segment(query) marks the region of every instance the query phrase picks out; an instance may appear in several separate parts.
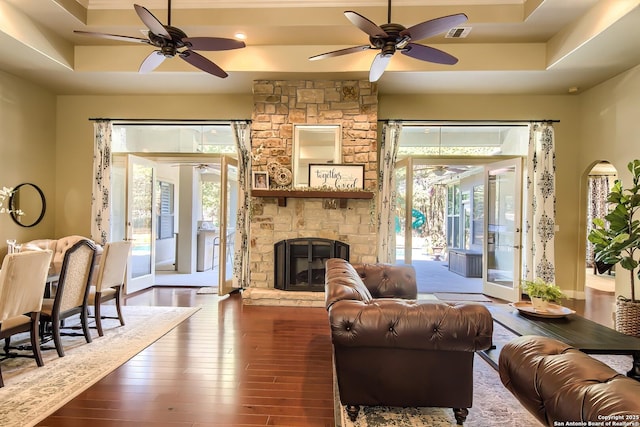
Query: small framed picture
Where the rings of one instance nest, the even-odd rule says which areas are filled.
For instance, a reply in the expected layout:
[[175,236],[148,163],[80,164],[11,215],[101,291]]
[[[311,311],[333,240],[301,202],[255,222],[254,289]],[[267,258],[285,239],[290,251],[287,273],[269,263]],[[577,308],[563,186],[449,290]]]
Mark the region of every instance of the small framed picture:
[[269,189],[269,179],[268,172],[264,171],[252,171],[252,184],[253,182],[252,189]]

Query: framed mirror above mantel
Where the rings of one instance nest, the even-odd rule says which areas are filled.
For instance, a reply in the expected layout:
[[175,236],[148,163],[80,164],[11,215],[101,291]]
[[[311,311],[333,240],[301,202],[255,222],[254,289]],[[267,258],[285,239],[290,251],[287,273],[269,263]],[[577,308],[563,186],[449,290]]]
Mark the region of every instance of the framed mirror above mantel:
[[292,165],[293,173],[293,187],[309,187],[309,164],[339,164],[342,160],[342,149],[341,138],[342,130],[340,124],[294,124],[293,135]]

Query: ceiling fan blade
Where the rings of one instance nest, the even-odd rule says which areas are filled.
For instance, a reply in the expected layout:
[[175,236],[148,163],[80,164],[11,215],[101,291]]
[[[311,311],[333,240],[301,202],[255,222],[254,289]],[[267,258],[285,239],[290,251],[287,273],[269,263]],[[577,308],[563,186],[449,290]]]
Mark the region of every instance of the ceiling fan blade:
[[180,53],[180,57],[187,62],[196,67],[208,73],[222,78],[225,78],[229,75],[217,65],[208,59],[201,55],[193,51],[190,50],[186,50]]
[[349,48],[328,52],[310,57],[309,60],[317,60],[332,57],[340,56],[365,50],[371,49],[371,46],[367,45],[360,45],[362,46],[357,46]]
[[370,36],[376,38],[388,37],[388,34],[380,27],[365,17],[353,11],[345,11],[344,13],[347,18],[355,25]]
[[246,46],[244,42],[235,39],[211,37],[188,37],[181,40],[189,47],[194,50],[211,51],[216,51],[229,50],[243,48]]
[[147,39],[125,36],[117,35],[102,33],[74,30],[74,33],[81,35],[113,40],[150,44],[150,41]]
[[453,65],[459,62],[457,58],[441,50],[431,47],[414,43],[409,43],[405,48],[400,51],[404,54],[411,57],[417,59],[430,62],[448,65]]
[[401,37],[402,36],[410,35],[411,40],[417,41],[446,31],[468,20],[467,16],[462,13],[440,17],[426,21],[408,28],[400,32]]
[[380,53],[375,56],[375,57],[370,69],[369,78],[369,82],[375,82],[381,77],[385,70],[392,56],[393,55],[384,55]]
[[161,52],[160,50],[152,51],[142,63],[139,68],[139,73],[148,73],[156,69],[166,58]]
[[152,33],[158,36],[162,37],[166,39],[171,40],[171,36],[170,35],[162,23],[148,10],[144,7],[134,3],[134,7],[136,12],[142,21],[149,29]]

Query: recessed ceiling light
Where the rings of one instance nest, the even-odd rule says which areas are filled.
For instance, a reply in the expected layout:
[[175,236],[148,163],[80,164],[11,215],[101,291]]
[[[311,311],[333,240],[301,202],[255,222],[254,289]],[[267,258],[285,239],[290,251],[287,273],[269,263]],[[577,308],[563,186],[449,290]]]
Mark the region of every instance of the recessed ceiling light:
[[234,37],[239,40],[245,40],[247,35],[241,32],[238,32],[234,34]]
[[580,88],[573,86],[575,87],[570,87],[568,90],[569,93],[577,93],[579,89]]

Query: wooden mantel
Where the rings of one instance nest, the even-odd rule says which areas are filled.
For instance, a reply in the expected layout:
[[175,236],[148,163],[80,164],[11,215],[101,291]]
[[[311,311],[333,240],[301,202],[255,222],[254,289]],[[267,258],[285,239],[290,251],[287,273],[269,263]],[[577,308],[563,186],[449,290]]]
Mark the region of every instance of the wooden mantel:
[[370,191],[334,191],[312,190],[263,190],[254,189],[250,191],[252,197],[278,198],[278,206],[285,207],[288,198],[313,198],[338,199],[340,204],[340,208],[346,208],[347,199],[372,199],[374,194]]

